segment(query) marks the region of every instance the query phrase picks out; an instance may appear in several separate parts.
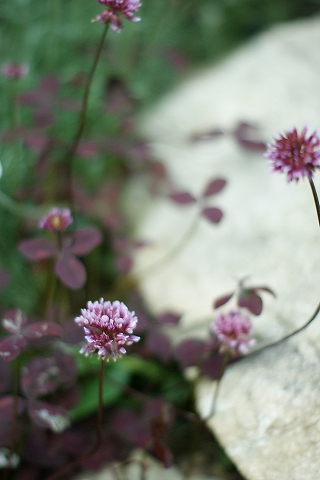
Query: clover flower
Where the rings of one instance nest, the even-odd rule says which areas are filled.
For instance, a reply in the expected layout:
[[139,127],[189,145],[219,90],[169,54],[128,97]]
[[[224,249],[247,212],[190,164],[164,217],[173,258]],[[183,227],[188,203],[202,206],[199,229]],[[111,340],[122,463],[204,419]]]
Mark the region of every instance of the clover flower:
[[272,171],[286,173],[288,182],[293,180],[298,182],[300,178],[305,177],[311,180],[315,170],[320,168],[320,138],[316,131],[310,134],[307,133],[307,127],[304,127],[300,134],[294,126],[292,129],[279,135],[279,138],[274,138],[274,142],[268,145],[267,151],[264,157],[270,160]]
[[72,218],[70,209],[66,208],[64,209],[60,209],[56,207],[53,207],[46,216],[41,219],[39,223],[39,229],[45,229],[49,231],[54,233],[59,232],[66,230],[69,225],[73,222],[73,218]]
[[229,352],[236,355],[239,354],[245,354],[248,352],[248,348],[254,344],[255,342],[251,335],[252,329],[252,325],[249,316],[245,315],[240,310],[231,310],[227,313],[218,313],[216,319],[211,325],[211,332],[214,333],[221,344],[220,351],[223,352]]
[[98,21],[106,24],[108,23],[114,32],[119,32],[123,26],[122,23],[121,15],[131,21],[136,22],[140,21],[140,17],[135,17],[134,15],[138,10],[140,8],[141,4],[139,0],[98,0],[98,2],[108,7],[108,10],[105,10],[94,19],[93,18],[93,23]]
[[12,80],[18,80],[23,77],[27,75],[29,71],[29,67],[28,66],[16,63],[7,63],[2,66],[1,71],[2,75]]
[[86,309],[81,309],[81,315],[75,318],[75,322],[80,326],[84,326],[85,338],[88,342],[81,348],[80,353],[84,353],[87,356],[96,353],[104,360],[109,360],[110,357],[115,360],[122,355],[126,353],[125,347],[139,341],[140,337],[133,335],[133,331],[137,324],[138,320],[134,311],[130,311],[124,303],[118,301],[110,302],[102,298],[98,301],[93,302],[89,301]]

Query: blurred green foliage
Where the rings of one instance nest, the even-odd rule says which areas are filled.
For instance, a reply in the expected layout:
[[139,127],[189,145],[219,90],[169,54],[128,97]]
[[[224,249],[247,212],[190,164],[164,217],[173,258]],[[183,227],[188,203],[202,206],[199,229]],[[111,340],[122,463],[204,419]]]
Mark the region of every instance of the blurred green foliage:
[[[119,78],[134,102],[134,114],[147,107],[183,77],[194,67],[217,60],[252,35],[277,23],[315,14],[320,11],[320,0],[303,0],[296,2],[288,0],[173,0],[144,0],[140,10],[141,22],[133,23],[124,20],[124,27],[120,34],[109,31],[104,51],[93,82],[84,135],[84,139],[96,140],[119,135],[120,118],[103,110],[102,101],[106,99],[108,79]],[[51,102],[50,108],[59,120],[48,128],[46,134],[65,142],[69,142],[75,131],[78,119],[78,113],[61,108],[60,100],[69,99],[81,102],[83,87],[73,88],[70,83],[78,75],[89,71],[96,46],[99,41],[103,28],[100,23],[91,23],[91,19],[103,10],[103,6],[94,0],[1,0],[0,5],[0,62],[18,62],[29,65],[30,73],[19,81],[18,88],[4,76],[0,76],[0,133],[14,126],[14,97],[20,92],[39,91],[42,78],[47,75],[55,75],[59,77],[61,84],[58,94]],[[3,292],[2,297],[5,306],[18,306],[29,312],[38,300],[37,290],[43,284],[41,274],[37,281],[30,273],[29,264],[16,253],[17,243],[29,233],[21,231],[21,218],[12,216],[12,210],[3,209],[0,216],[0,244],[1,252],[0,265],[13,273],[11,287]],[[39,159],[33,152],[18,145],[0,142],[0,154],[4,174],[0,182],[1,191],[13,198],[20,186],[34,189],[37,185],[37,177],[32,175]],[[98,152],[94,162],[77,162],[76,170],[88,195],[97,190],[103,178],[119,178],[127,167],[121,155]],[[24,105],[20,110],[20,124],[32,129],[32,110]],[[46,203],[55,202],[54,192],[57,179],[49,175],[46,180],[47,196]],[[112,275],[112,260],[109,252],[105,249],[103,265],[108,265],[108,276]],[[50,161],[56,165],[64,153],[57,148],[51,155]]]
[[[143,20],[137,24],[129,24],[125,19],[125,27],[120,34],[108,34],[108,47],[111,51],[107,62],[101,62],[100,70],[109,75],[119,75],[128,80],[135,96],[144,102],[152,101],[169,87],[177,77],[177,68],[172,68],[171,48],[193,65],[202,62],[215,60],[251,35],[276,23],[314,14],[320,11],[320,0],[303,0],[296,2],[288,0],[194,0],[144,0],[139,14]],[[102,25],[89,23],[102,10],[102,6],[93,0],[49,0],[45,2],[38,0],[3,0],[0,5],[0,58],[4,61],[15,61],[27,63],[31,66],[31,74],[36,74],[55,71],[59,73],[63,79],[67,79],[79,71],[87,70],[90,48],[97,44]],[[34,83],[31,75],[25,83]]]

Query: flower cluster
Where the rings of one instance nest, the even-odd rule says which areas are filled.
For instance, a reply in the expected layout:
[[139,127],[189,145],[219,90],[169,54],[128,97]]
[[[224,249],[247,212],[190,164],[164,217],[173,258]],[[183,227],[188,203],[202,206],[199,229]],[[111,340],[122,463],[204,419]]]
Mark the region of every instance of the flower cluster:
[[292,129],[279,135],[279,137],[274,139],[274,143],[269,144],[265,157],[270,160],[270,164],[273,171],[287,174],[287,181],[295,180],[297,183],[300,178],[306,177],[311,180],[315,170],[320,168],[320,138],[316,131],[310,134],[307,133],[307,127],[304,127],[300,134],[294,126]]
[[235,355],[240,354],[245,354],[248,352],[248,348],[256,342],[252,337],[252,324],[249,317],[238,310],[231,310],[227,313],[218,313],[216,319],[211,325],[211,331],[217,338],[221,344],[220,351],[223,352],[228,352]]
[[46,216],[41,219],[39,223],[39,229],[45,229],[53,233],[62,231],[66,230],[69,225],[73,222],[73,218],[72,218],[70,209],[66,208],[64,209],[60,209],[56,207],[53,207]]
[[109,25],[115,32],[119,32],[123,26],[122,23],[121,15],[131,21],[136,22],[140,21],[140,17],[135,17],[134,15],[138,10],[140,8],[141,4],[139,0],[97,0],[102,4],[107,6],[109,9],[105,10],[94,19],[93,18],[93,23],[98,21]]
[[53,207],[46,216],[41,219],[39,223],[39,228],[48,230],[53,233],[57,233],[59,238],[55,241],[45,238],[35,238],[23,240],[19,244],[19,251],[27,258],[32,261],[40,261],[50,258],[54,259],[55,269],[55,273],[61,281],[71,289],[76,289],[80,288],[85,284],[87,275],[83,263],[76,257],[88,254],[94,248],[101,244],[102,240],[102,235],[95,227],[87,227],[71,233],[64,232],[73,221],[70,210]]
[[75,322],[80,326],[84,326],[85,337],[87,342],[80,351],[87,356],[96,353],[103,359],[107,360],[111,357],[115,360],[122,355],[126,353],[125,345],[130,345],[140,340],[140,337],[133,335],[133,331],[137,324],[138,320],[134,311],[130,311],[124,303],[118,301],[110,302],[102,298],[98,301],[93,302],[89,301],[86,309],[81,309],[81,315],[75,318]]
[[18,80],[23,77],[27,75],[29,71],[29,67],[28,66],[16,63],[7,63],[2,66],[1,71],[2,75],[12,80]]

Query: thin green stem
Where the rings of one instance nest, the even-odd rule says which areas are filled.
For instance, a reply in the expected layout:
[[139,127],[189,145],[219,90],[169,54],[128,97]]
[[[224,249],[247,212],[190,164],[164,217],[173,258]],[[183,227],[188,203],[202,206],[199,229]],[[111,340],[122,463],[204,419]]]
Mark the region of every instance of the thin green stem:
[[280,339],[270,343],[260,348],[253,351],[246,355],[246,357],[252,356],[257,354],[271,347],[278,345],[292,337],[305,329],[309,326],[316,317],[320,311],[320,302],[319,302],[314,312],[308,320],[301,326],[297,328],[285,336]]
[[7,480],[9,477],[11,458],[14,453],[17,433],[18,407],[18,399],[19,401],[18,394],[19,389],[20,367],[20,361],[19,356],[15,361],[14,369],[13,388],[13,404],[11,424],[10,443],[8,455],[8,463],[4,471],[4,480]]
[[96,51],[91,69],[87,77],[82,103],[79,121],[77,129],[70,147],[66,153],[65,160],[67,164],[67,178],[69,189],[69,196],[72,202],[73,195],[72,188],[72,181],[73,161],[84,129],[90,94],[92,85],[93,78],[97,67],[99,60],[105,41],[108,30],[109,25],[106,24]]
[[320,207],[319,200],[316,189],[314,183],[312,179],[309,179],[310,186],[311,188],[314,201],[316,209],[318,219],[319,227],[320,225]]
[[[245,356],[252,356],[266,349],[277,345],[285,341],[307,328],[317,316],[320,311],[320,302],[319,302],[314,312],[308,320],[302,325],[280,339],[270,343],[260,348],[255,350],[247,355]],[[320,207],[319,200],[315,186],[312,179],[309,179],[309,181],[314,201],[318,219],[319,227],[320,225]]]
[[164,256],[152,263],[136,271],[135,274],[136,275],[144,277],[149,275],[153,273],[157,268],[160,268],[174,258],[188,242],[195,232],[199,221],[199,214],[198,211],[196,215],[193,219],[188,228],[182,236],[178,241]]
[[104,372],[104,367],[105,365],[104,360],[101,360],[100,366],[99,381],[98,404],[97,420],[96,429],[96,440],[91,450],[85,455],[71,462],[49,477],[47,480],[55,480],[62,476],[76,466],[85,459],[91,457],[99,448],[101,444],[102,440],[102,431],[103,409],[103,394]]
[[212,418],[215,413],[216,409],[217,401],[219,393],[221,381],[226,369],[228,362],[230,358],[230,354],[229,352],[225,352],[217,381],[215,386],[213,398],[211,408],[209,413],[205,420],[210,420],[208,419]]
[[43,214],[43,207],[29,206],[13,200],[5,193],[0,189],[0,206],[12,213],[12,214],[26,218],[34,217],[38,217]]

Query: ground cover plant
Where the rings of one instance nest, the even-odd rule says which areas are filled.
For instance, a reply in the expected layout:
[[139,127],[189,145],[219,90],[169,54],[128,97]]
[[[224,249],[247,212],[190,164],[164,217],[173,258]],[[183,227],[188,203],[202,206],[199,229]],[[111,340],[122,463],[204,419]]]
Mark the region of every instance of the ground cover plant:
[[[0,168],[0,305],[2,322],[0,340],[0,467],[5,478],[23,480],[70,478],[78,471],[99,468],[103,463],[127,462],[133,449],[141,448],[161,461],[164,468],[192,457],[192,452],[206,451],[218,474],[229,480],[240,478],[194,411],[194,383],[187,381],[183,373],[188,366],[197,366],[201,374],[220,381],[228,363],[247,353],[253,342],[250,315],[261,314],[263,294],[274,294],[267,285],[253,286],[242,280],[234,292],[214,301],[214,310],[233,300],[235,307],[218,314],[209,328],[207,341],[189,339],[173,348],[166,331],[179,323],[181,312],[164,312],[157,319],[147,311],[136,280],[131,274],[133,250],[144,247],[148,239],[135,239],[131,232],[135,220],[127,218],[122,202],[125,185],[135,175],[145,174],[152,195],[165,195],[182,210],[195,202],[199,207],[196,221],[209,221],[217,229],[224,215],[214,202],[228,185],[227,179],[209,178],[198,199],[174,185],[160,161],[153,158],[147,143],[135,131],[136,116],[197,62],[217,58],[252,33],[274,22],[316,12],[318,4],[306,1],[294,6],[291,1],[269,1],[258,17],[254,13],[256,2],[215,2],[145,1],[142,6],[138,0],[61,1],[16,0],[0,4],[1,93]],[[240,124],[232,134],[243,148],[264,148],[263,142],[249,142],[245,136],[251,125]],[[308,175],[311,187],[313,170],[318,167],[318,155],[304,170],[299,163],[291,178]],[[300,142],[316,152],[319,143],[316,134],[308,138],[304,129]],[[297,133],[293,131],[277,143],[268,158],[275,161],[276,152]],[[274,162],[274,169],[288,171],[287,167]],[[218,392],[217,388],[212,408],[213,415]],[[198,436],[197,444],[192,443],[195,430]],[[316,192],[312,189],[318,212]]]

